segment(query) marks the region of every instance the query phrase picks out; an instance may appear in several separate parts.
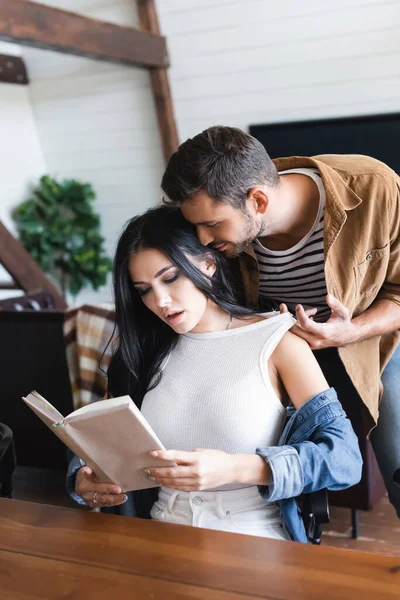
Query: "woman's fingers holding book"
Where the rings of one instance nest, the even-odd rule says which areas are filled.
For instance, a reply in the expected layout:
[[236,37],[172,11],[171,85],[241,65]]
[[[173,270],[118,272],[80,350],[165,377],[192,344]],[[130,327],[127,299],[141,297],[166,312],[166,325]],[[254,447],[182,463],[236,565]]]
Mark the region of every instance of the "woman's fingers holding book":
[[148,479],[155,481],[159,484],[168,487],[176,487],[178,479],[179,481],[179,485],[188,485],[193,484],[192,476],[193,478],[195,471],[192,466],[177,466],[175,467],[160,467],[148,469],[145,469],[144,472]]
[[177,451],[173,450],[163,451],[154,451],[150,453],[154,458],[175,462],[175,466],[157,467],[150,467],[144,470],[147,477],[160,485],[184,491],[205,490],[227,483],[233,482],[236,476],[235,469],[235,461],[234,456],[221,451],[210,449],[196,449],[191,452]]
[[115,494],[121,494],[122,491],[120,486],[116,484],[109,483],[103,482],[94,474],[90,467],[84,466],[77,471],[76,482],[76,488],[79,486],[80,491],[85,492],[89,491],[96,492],[104,494],[106,493]]
[[76,493],[85,501],[85,503],[94,508],[101,506],[115,506],[121,504],[126,501],[126,496],[118,485],[102,482],[98,478],[89,467],[86,466],[79,469],[77,472],[75,488]]
[[122,504],[126,502],[127,498],[126,494],[117,494],[105,493],[91,492],[87,492],[81,496],[87,505],[93,508],[109,506],[116,506]]
[[172,450],[158,450],[156,451],[152,451],[149,453],[152,457],[157,458],[161,460],[172,461],[179,465],[187,465],[194,464],[197,459],[193,452]]

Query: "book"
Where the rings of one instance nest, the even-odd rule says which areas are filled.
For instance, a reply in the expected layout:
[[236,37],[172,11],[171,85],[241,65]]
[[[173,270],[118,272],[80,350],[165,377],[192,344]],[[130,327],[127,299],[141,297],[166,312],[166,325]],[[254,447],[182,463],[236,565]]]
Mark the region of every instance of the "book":
[[158,484],[148,479],[142,469],[159,466],[175,466],[174,462],[161,461],[149,455],[151,450],[166,450],[140,411],[128,395],[99,401],[80,408],[65,417],[49,402],[36,391],[32,392],[22,399],[68,448],[88,465],[102,481],[119,485],[123,492],[159,486]]

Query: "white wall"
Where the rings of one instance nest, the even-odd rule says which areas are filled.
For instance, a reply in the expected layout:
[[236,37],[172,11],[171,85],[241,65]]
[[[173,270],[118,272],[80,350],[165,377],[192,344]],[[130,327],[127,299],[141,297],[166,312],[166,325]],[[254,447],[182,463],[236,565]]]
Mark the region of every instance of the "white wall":
[[[15,235],[15,228],[10,215],[11,209],[23,200],[27,199],[31,187],[46,169],[44,158],[41,149],[37,130],[28,96],[28,86],[12,84],[0,83],[0,154],[1,176],[0,211],[0,219],[9,230]],[[0,42],[0,54],[19,55],[21,50],[17,45]],[[8,274],[0,265],[0,283],[12,282],[12,278]],[[16,291],[0,291],[0,298],[17,295]]]
[[[96,207],[102,218],[102,229],[109,255],[113,255],[117,237],[125,221],[160,200],[159,184],[164,166],[149,74],[146,69],[128,67],[24,47],[23,52],[31,79],[29,93],[49,174],[60,177],[75,178],[92,183],[97,194]],[[108,2],[101,0],[46,0],[47,4],[117,23],[138,27],[135,0]],[[78,296],[76,303],[109,301],[111,297],[109,285],[97,293],[88,288]]]
[[224,124],[247,128],[249,124],[400,111],[400,0],[319,0],[278,2],[270,0],[157,0],[162,30],[167,37],[172,66],[170,76],[181,141],[211,125]]

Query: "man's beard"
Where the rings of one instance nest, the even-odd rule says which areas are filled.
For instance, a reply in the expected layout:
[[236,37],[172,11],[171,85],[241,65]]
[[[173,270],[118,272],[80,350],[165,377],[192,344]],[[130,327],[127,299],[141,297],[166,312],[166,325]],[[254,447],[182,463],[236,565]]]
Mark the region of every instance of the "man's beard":
[[231,243],[230,244],[233,250],[229,251],[228,247],[224,254],[229,258],[236,258],[246,250],[262,233],[264,228],[256,223],[248,213],[245,213],[246,219],[246,225],[245,236],[243,240],[235,244]]

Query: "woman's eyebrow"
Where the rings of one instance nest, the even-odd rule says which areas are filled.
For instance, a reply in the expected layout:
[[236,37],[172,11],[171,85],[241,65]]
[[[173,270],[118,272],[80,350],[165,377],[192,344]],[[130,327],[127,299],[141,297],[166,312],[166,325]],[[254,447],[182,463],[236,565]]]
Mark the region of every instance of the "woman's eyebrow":
[[[163,273],[174,267],[175,266],[171,264],[171,265],[165,267],[159,271],[155,274],[155,278],[156,278],[160,277]],[[132,284],[135,285],[145,285],[146,283],[147,282],[137,281],[132,281]]]

